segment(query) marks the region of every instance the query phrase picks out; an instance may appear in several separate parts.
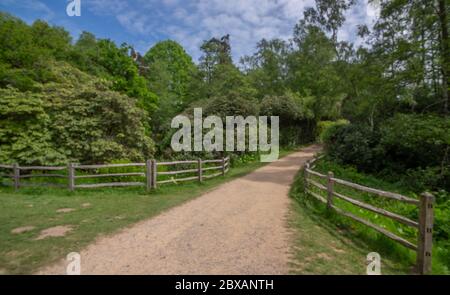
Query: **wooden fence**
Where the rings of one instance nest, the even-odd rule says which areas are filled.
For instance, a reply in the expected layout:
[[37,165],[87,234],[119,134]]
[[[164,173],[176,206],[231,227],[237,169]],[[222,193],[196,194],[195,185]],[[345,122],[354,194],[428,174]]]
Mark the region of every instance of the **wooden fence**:
[[[72,191],[76,189],[87,188],[114,187],[121,187],[144,186],[149,190],[156,188],[162,184],[175,183],[198,180],[200,182],[207,179],[223,175],[228,172],[230,165],[230,157],[220,159],[206,160],[199,159],[195,160],[178,161],[168,162],[159,162],[156,160],[148,160],[144,163],[107,164],[97,165],[82,165],[70,163],[66,166],[32,166],[6,165],[0,164],[0,174],[0,178],[8,178],[12,180],[12,184],[16,190],[22,187],[42,186],[47,187],[66,187]],[[143,179],[141,181],[117,182],[109,182],[81,184],[77,180],[85,179],[118,178],[126,178],[130,177]],[[65,178],[64,183],[27,183],[21,180],[32,178]],[[111,168],[129,168],[142,171],[125,173],[95,173],[102,169],[108,169]],[[164,171],[158,171],[158,167],[175,167],[179,165],[186,166],[193,166],[188,169]],[[176,178],[181,174],[190,174],[189,177]],[[157,179],[163,175],[167,179]],[[11,172],[1,173],[6,170]]]
[[[305,182],[305,192],[326,204],[327,208],[336,212],[373,229],[406,247],[413,250],[417,253],[416,267],[419,274],[425,274],[430,273],[431,269],[432,251],[432,237],[434,213],[433,211],[434,201],[434,196],[426,192],[420,196],[420,200],[414,199],[398,194],[367,187],[347,181],[341,179],[335,178],[333,172],[328,172],[327,176],[313,170],[315,167],[314,163],[319,158],[314,158],[306,163],[304,172]],[[335,206],[333,203],[333,198],[338,198],[360,208],[385,216],[403,224],[418,230],[418,241],[417,245],[371,222]],[[335,191],[335,184],[337,184],[377,196],[413,205],[419,207],[419,220],[415,221],[395,213],[388,211],[349,197]],[[326,193],[326,198],[310,189],[311,185],[319,190]],[[312,175],[326,181],[326,186],[312,179]]]

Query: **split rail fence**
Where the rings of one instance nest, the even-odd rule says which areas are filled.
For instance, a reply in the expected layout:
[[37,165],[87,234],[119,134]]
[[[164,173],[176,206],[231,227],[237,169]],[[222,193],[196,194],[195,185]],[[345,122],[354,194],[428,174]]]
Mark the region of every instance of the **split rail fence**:
[[[364,186],[340,179],[334,177],[333,171],[325,175],[313,170],[318,157],[306,162],[304,173],[305,181],[305,192],[326,204],[328,210],[332,210],[355,221],[371,228],[406,247],[413,250],[417,253],[416,267],[419,274],[425,274],[430,273],[432,261],[432,239],[434,212],[433,213],[434,200],[434,196],[428,193],[421,194],[420,200],[411,198],[398,194],[380,190]],[[379,214],[418,230],[418,243],[414,244],[382,227],[342,209],[334,205],[334,198],[340,199],[360,208]],[[334,185],[337,184],[373,195],[417,206],[419,210],[419,220],[415,221],[403,216],[349,197],[337,192]],[[310,189],[310,185],[326,194],[326,198]],[[326,185],[314,180],[313,176],[325,180]]]
[[[107,164],[95,165],[82,165],[70,163],[66,166],[32,166],[6,165],[0,164],[0,179],[4,178],[12,180],[11,184],[16,189],[23,187],[65,187],[72,191],[76,189],[110,187],[122,187],[145,186],[147,190],[156,189],[160,184],[176,183],[188,181],[197,181],[202,182],[207,179],[225,175],[230,168],[230,157],[218,159],[174,161],[172,162],[159,162],[156,160],[148,160],[144,163]],[[80,183],[80,180],[92,179],[131,178],[135,179],[139,177],[139,181],[124,181],[95,183]],[[51,179],[55,178],[64,179],[64,181],[49,183],[32,183],[24,181],[33,178],[40,178]],[[100,170],[119,168],[125,169],[138,170],[137,172],[117,173],[99,173]],[[166,171],[158,171],[158,167],[171,167],[171,169]],[[177,166],[181,166],[180,170],[174,170]],[[176,177],[181,174],[185,177]]]

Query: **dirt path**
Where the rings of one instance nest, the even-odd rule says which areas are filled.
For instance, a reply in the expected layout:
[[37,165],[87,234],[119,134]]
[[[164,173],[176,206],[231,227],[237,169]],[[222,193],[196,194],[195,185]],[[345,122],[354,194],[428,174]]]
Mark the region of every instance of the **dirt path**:
[[[81,252],[81,274],[287,274],[288,268],[290,245],[286,220],[289,208],[288,192],[294,176],[302,165],[318,150],[318,146],[311,146],[259,169],[243,177],[224,184],[200,197],[165,212],[153,218],[141,222],[114,235],[101,238]],[[43,269],[39,274],[65,274],[65,260]]]

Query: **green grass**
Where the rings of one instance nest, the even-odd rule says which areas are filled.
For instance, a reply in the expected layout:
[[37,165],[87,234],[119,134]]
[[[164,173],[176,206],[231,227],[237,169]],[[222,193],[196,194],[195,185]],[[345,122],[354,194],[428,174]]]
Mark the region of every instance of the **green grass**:
[[[384,262],[385,273],[411,273],[415,260],[415,252],[405,248],[371,229],[347,218],[326,210],[325,205],[317,201],[312,197],[304,194],[303,172],[301,172],[291,191],[291,195],[297,202],[302,213],[307,213],[323,228],[327,228],[331,235],[345,236],[350,245],[356,243],[358,249],[363,249],[363,253],[367,254],[371,251],[380,253]],[[414,198],[418,197],[403,187],[376,178],[372,176],[363,174],[350,167],[344,167],[326,159],[317,162],[315,170],[325,174],[329,171],[333,171],[336,177],[371,187],[402,194]],[[335,199],[336,206],[381,226],[415,243],[417,239],[417,234],[415,230],[392,220],[374,213],[361,209],[339,199]],[[376,206],[408,217],[417,221],[417,207],[378,197],[338,185],[334,188],[340,193]],[[433,255],[433,273],[442,274],[448,273],[447,269],[438,259],[439,255]],[[352,255],[341,258],[345,261],[352,261]],[[317,182],[325,183],[321,179],[314,177]],[[348,269],[343,266],[343,272],[347,273]],[[311,186],[312,190],[318,193],[320,192]],[[320,193],[325,196],[324,192]]]
[[[290,225],[294,232],[293,260],[290,265],[291,271],[294,274],[337,275],[345,275],[366,274],[366,257],[369,252],[376,252],[374,248],[360,240],[351,237],[348,232],[338,227],[330,220],[304,206],[297,202],[293,202],[290,217]],[[402,274],[408,271],[407,267],[389,258],[382,257],[382,274]]]
[[[0,188],[0,273],[13,274],[31,274],[40,267],[58,260],[73,251],[79,251],[93,241],[100,235],[110,234],[144,219],[154,216],[167,209],[199,196],[223,183],[242,176],[264,165],[257,161],[242,163],[230,169],[225,177],[219,177],[207,180],[201,184],[196,182],[162,185],[156,190],[148,193],[142,188],[119,188],[78,190],[71,192],[65,189],[32,188],[24,188],[16,192],[9,188]],[[73,230],[63,237],[52,237],[40,240],[35,240],[41,231],[48,228],[62,225],[73,225]],[[11,230],[25,226],[35,226],[33,230],[19,234],[12,234]],[[60,208],[71,208],[76,210],[68,213],[56,213]],[[296,149],[280,151],[280,156],[286,155]],[[90,207],[82,207],[86,203],[90,203]]]

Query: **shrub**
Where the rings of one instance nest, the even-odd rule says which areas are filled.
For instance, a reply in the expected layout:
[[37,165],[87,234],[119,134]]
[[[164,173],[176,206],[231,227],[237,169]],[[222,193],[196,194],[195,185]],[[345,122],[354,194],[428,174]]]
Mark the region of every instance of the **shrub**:
[[379,168],[381,163],[380,160],[383,155],[383,151],[376,145],[378,144],[376,132],[372,131],[368,126],[362,125],[349,124],[345,125],[335,125],[330,127],[325,138],[325,147],[327,152],[331,157],[339,162],[356,166],[360,170],[370,171]]
[[396,164],[399,170],[420,167],[441,166],[449,163],[450,141],[450,119],[431,115],[411,115],[399,114],[383,123],[380,129],[381,136],[380,143],[386,151],[388,161]]
[[399,114],[379,125],[379,129],[374,131],[365,125],[331,125],[327,123],[320,123],[320,127],[327,126],[327,130],[322,134],[329,155],[341,163],[354,165],[360,170],[367,172],[377,172],[390,181],[400,181],[415,191],[419,192],[428,189],[450,188],[450,119],[429,115],[411,115]]
[[320,143],[324,143],[326,139],[330,136],[333,131],[335,126],[338,127],[338,126],[347,125],[349,124],[349,121],[344,119],[339,119],[341,120],[333,121],[321,121],[317,123],[316,136],[317,141]]
[[303,97],[295,93],[287,92],[285,94],[278,96],[268,96],[264,97],[260,104],[260,111],[261,115],[270,116],[279,116],[280,124],[280,144],[283,146],[293,146],[310,142],[314,140],[314,134],[316,125],[314,119],[314,113],[312,109],[312,105],[314,101],[314,97],[308,96]]
[[123,94],[109,90],[108,83],[80,71],[64,62],[49,63],[49,67],[57,81],[51,83],[39,84],[40,93],[22,92],[14,88],[0,89],[0,163],[17,163],[29,165],[39,164],[46,165],[58,165],[70,161],[86,163],[98,163],[107,162],[119,158],[141,161],[152,156],[154,151],[154,144],[145,128],[146,117],[145,112],[138,107],[135,99]]
[[5,89],[0,89],[0,163],[13,163],[18,162],[22,164],[29,164],[52,163],[65,160],[65,157],[60,150],[51,144],[51,135],[50,128],[51,122],[49,117],[45,112],[43,95],[38,94],[34,94],[30,92],[20,92],[16,89],[10,88]]

